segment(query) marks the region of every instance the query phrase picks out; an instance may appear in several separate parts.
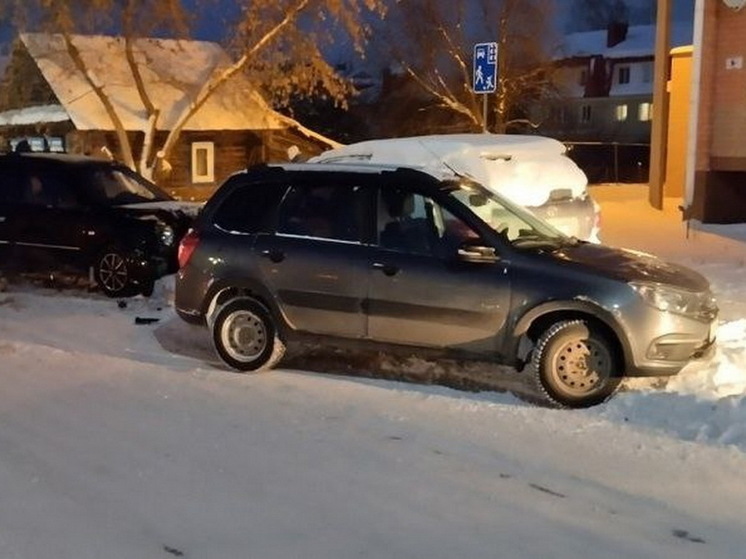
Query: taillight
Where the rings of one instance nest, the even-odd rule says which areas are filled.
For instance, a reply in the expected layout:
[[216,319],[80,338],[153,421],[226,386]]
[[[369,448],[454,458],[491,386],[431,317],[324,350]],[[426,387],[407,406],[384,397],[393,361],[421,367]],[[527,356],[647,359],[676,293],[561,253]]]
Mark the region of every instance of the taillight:
[[178,253],[178,259],[179,267],[182,268],[187,264],[199,243],[199,236],[196,230],[190,228],[179,244]]

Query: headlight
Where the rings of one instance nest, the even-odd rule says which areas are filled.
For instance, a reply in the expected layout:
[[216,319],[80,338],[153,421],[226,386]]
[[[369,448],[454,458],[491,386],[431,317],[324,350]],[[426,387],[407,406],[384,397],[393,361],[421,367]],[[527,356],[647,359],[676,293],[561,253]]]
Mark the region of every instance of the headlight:
[[629,284],[642,298],[648,304],[660,310],[691,317],[706,321],[714,319],[717,314],[717,307],[714,298],[710,292],[693,292],[662,284],[641,282],[630,282]]
[[173,229],[169,226],[164,224],[159,224],[156,229],[159,239],[163,245],[169,247],[173,245],[175,238]]

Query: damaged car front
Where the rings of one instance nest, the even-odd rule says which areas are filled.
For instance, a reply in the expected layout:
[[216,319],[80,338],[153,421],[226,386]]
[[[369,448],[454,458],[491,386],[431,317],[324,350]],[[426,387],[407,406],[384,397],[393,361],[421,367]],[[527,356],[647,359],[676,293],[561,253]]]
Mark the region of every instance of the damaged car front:
[[186,232],[199,208],[199,204],[178,202],[140,175],[121,164],[89,157],[47,153],[15,153],[0,157],[0,247],[4,255],[0,264],[12,273],[42,273],[47,278],[86,273],[107,296],[118,297],[138,293],[149,294],[158,278],[177,269],[176,253],[179,241]]

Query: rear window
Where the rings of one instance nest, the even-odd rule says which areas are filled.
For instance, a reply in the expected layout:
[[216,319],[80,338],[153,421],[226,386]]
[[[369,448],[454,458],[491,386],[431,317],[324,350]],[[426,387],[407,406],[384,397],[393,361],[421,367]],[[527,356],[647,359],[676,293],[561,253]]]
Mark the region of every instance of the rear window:
[[276,184],[255,183],[242,185],[226,196],[216,211],[213,220],[215,225],[229,232],[250,233],[269,232],[271,219],[270,217],[286,190],[286,188]]

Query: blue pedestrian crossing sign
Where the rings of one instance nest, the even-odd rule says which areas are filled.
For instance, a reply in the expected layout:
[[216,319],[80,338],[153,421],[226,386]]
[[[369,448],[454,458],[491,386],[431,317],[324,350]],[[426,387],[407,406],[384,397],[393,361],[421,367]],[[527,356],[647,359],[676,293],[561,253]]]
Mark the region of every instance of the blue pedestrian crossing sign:
[[482,93],[492,93],[496,91],[497,85],[497,60],[498,46],[496,42],[488,42],[486,43],[478,43],[474,46],[473,69],[473,91],[478,94]]

